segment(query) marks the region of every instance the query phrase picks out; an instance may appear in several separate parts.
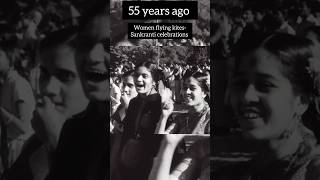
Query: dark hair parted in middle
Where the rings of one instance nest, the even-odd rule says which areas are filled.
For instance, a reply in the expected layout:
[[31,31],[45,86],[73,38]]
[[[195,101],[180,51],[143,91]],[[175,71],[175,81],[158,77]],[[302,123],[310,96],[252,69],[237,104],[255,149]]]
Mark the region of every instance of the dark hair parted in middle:
[[[239,45],[238,54],[236,62],[236,69],[238,68],[244,58],[243,57],[249,53],[257,49],[262,48],[266,50],[277,57],[282,66],[281,71],[285,77],[287,77],[292,84],[294,92],[297,94],[301,94],[304,100],[309,100],[313,96],[315,92],[314,85],[314,80],[310,73],[310,64],[309,60],[313,57],[313,53],[312,49],[313,45],[312,41],[308,40],[308,39],[292,35],[281,33],[275,33],[259,41],[260,43],[255,42],[255,46],[246,47],[242,47]],[[246,42],[250,44],[250,40]]]
[[185,80],[191,77],[192,77],[198,81],[198,83],[204,93],[205,92],[206,94],[210,93],[210,88],[208,84],[208,75],[207,73],[203,73],[198,71],[190,70],[191,71],[187,71],[183,77],[183,80]]

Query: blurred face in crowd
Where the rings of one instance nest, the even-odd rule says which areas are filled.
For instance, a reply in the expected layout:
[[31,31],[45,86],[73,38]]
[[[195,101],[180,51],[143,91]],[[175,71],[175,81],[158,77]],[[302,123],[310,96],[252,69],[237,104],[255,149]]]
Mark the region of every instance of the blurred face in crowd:
[[301,103],[301,97],[294,93],[292,84],[289,80],[283,73],[283,66],[277,56],[272,54],[263,48],[260,48],[244,57],[237,69],[236,73],[231,84],[231,105],[238,119],[245,136],[250,138],[264,140],[276,139],[280,137],[284,130],[293,125],[296,114],[300,112],[302,108]]
[[30,17],[32,21],[33,22],[37,25],[39,25],[42,19],[42,16],[41,12],[37,11],[34,11],[31,15],[31,17]]
[[185,102],[188,106],[197,106],[204,103],[204,99],[206,96],[206,94],[202,89],[198,81],[198,80],[193,77],[190,77],[184,80],[183,89],[183,95]]
[[4,50],[0,49],[0,85],[3,85],[5,82],[7,75],[8,72],[10,68],[10,61],[8,57],[6,52]]
[[277,11],[277,19],[281,22],[285,22],[285,18],[282,12],[281,11]]
[[127,94],[129,98],[130,99],[131,99],[137,96],[138,93],[137,92],[135,87],[134,80],[133,76],[128,76],[124,78],[123,85],[123,92]]
[[147,95],[151,92],[154,87],[155,83],[152,77],[152,75],[149,69],[143,66],[140,66],[135,70],[134,81],[136,89],[136,91],[140,94],[147,94]]
[[320,48],[320,42],[319,42],[317,34],[312,31],[308,31],[306,34],[306,38],[310,39],[314,44],[316,47]]
[[303,3],[302,10],[302,15],[304,16],[308,16],[311,12],[311,11],[307,4],[305,3]]
[[78,72],[76,68],[75,59],[75,51],[70,46],[63,45],[56,48],[48,49],[41,53],[41,65],[40,86],[42,93],[50,98],[55,105],[56,109],[67,117],[70,117],[84,110],[88,104],[88,100],[85,95],[82,87]]
[[257,11],[255,14],[255,17],[257,21],[262,21],[264,16],[262,12]]
[[246,10],[244,13],[243,17],[244,17],[245,22],[249,23],[253,22],[254,18],[253,14],[251,10]]
[[88,23],[81,34],[80,39],[80,46],[78,52],[79,58],[79,63],[78,67],[80,68],[81,76],[83,87],[87,96],[90,100],[97,101],[104,101],[110,98],[109,95],[109,64],[110,57],[109,50],[109,17],[104,14],[95,17]]
[[37,11],[33,11],[31,12],[24,18],[22,23],[23,23],[24,26],[28,26],[32,24],[31,23],[34,25],[38,26],[40,23],[42,19],[42,15],[41,12]]

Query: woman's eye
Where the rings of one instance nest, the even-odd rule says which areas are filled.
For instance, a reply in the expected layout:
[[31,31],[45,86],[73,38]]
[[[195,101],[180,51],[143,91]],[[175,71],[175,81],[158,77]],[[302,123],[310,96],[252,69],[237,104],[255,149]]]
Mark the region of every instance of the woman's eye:
[[255,87],[256,85],[256,89],[262,92],[268,92],[273,88],[275,87],[272,83],[265,81],[258,82],[260,81],[256,82]]
[[197,88],[192,86],[190,88],[191,91],[195,91]]
[[142,75],[143,78],[148,78],[148,75]]
[[75,79],[75,75],[73,73],[69,72],[60,72],[56,74],[57,79],[58,79],[63,82],[70,82],[74,80]]

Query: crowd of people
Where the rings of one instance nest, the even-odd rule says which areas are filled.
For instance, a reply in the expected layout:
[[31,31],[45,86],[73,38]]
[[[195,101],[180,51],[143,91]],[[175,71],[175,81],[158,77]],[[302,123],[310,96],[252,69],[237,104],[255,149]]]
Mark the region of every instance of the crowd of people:
[[[209,156],[210,112],[210,68],[208,63],[195,65],[181,64],[159,63],[145,59],[138,63],[128,61],[125,66],[120,62],[115,69],[111,67],[110,50],[110,10],[108,1],[60,1],[36,0],[29,4],[22,1],[11,2],[0,14],[0,128],[0,178],[4,180],[26,179],[31,180],[69,180],[76,179],[97,180],[107,179],[122,180],[131,179],[150,180],[176,178],[208,179],[210,172]],[[110,167],[106,166],[109,159]]]
[[[146,180],[167,179],[168,177],[177,178],[187,177],[193,179],[203,176],[204,179],[209,178],[210,170],[209,161],[210,145],[209,141],[210,127],[210,109],[209,104],[210,80],[209,67],[189,66],[166,64],[159,65],[155,62],[151,61],[143,61],[136,65],[131,65],[132,69],[125,68],[120,63],[117,67],[111,74],[110,81],[111,115],[110,122],[111,144],[110,164],[111,166],[111,179],[116,180],[125,180],[133,177]],[[196,135],[204,138],[194,142],[194,149],[199,142],[201,145],[201,154],[194,154],[198,149],[192,150],[184,147],[185,142],[183,138],[189,138]],[[190,153],[177,153],[175,148],[185,151]],[[203,169],[197,169],[196,164],[200,165],[203,164]],[[193,159],[191,164],[190,158]]]
[[319,142],[320,138],[319,107],[320,48],[319,43],[320,38],[319,16],[320,12],[319,1],[284,1],[273,9],[244,4],[234,7],[227,5],[211,5],[212,20],[211,37],[212,58],[215,63],[215,69],[223,68],[223,72],[215,73],[215,100],[216,114],[213,129],[217,134],[211,138],[215,148],[213,155],[213,179],[222,179],[258,180],[265,179],[308,180],[320,178],[320,149]]
[[70,1],[57,2],[44,0],[27,4],[22,1],[17,1],[3,5],[13,11],[8,12],[4,10],[1,14],[1,25],[0,48],[0,107],[1,111],[0,116],[1,131],[0,150],[1,163],[0,168],[1,179],[9,180],[24,179],[36,180],[75,179],[107,179],[107,160],[108,146],[106,142],[108,138],[106,121],[109,104],[109,63],[110,59],[108,42],[110,29],[109,3],[102,1],[92,1],[90,6],[76,6]]
[[[110,113],[112,118],[110,120],[110,133],[123,132],[124,120],[126,113],[129,113],[129,101],[145,93],[150,94],[156,94],[155,102],[157,102],[154,106],[157,115],[162,110],[162,115],[171,115],[174,111],[174,115],[168,120],[167,118],[159,120],[161,128],[156,130],[155,134],[163,134],[165,129],[170,130],[174,133],[173,126],[178,127],[178,122],[187,122],[186,118],[194,119],[191,117],[189,108],[193,109],[192,106],[198,106],[200,101],[201,106],[197,111],[202,110],[207,117],[203,119],[206,128],[209,129],[210,125],[209,121],[210,117],[209,115],[210,109],[209,105],[210,101],[210,67],[205,63],[201,65],[162,64],[158,65],[158,63],[150,61],[141,61],[143,62],[135,66],[132,62],[127,66],[123,66],[123,64],[117,64],[115,69],[111,72],[110,83],[110,96],[112,100]],[[204,133],[209,134],[210,130],[202,131],[198,131],[198,133],[190,133],[195,130],[190,130],[184,133],[181,130],[180,134],[197,134],[201,132]],[[137,76],[138,74],[142,74],[142,79],[145,73],[147,75],[152,79],[144,81],[144,79],[139,80]],[[188,127],[186,123],[179,128],[195,128],[195,124]],[[160,117],[156,118],[153,124],[155,126]],[[182,117],[176,115],[186,114],[189,117]],[[197,121],[193,121],[199,126],[201,123]],[[137,108],[133,105],[135,112],[137,114]],[[143,71],[139,72],[140,66],[142,66]],[[138,100],[138,106],[141,106],[141,102]],[[153,104],[147,107],[152,109]],[[177,116],[175,121],[171,118]],[[168,124],[173,123],[171,128]],[[186,98],[191,95],[195,97]],[[183,120],[178,121],[179,118]]]
[[[210,62],[207,48],[191,48],[192,45],[205,46],[209,45],[209,20],[209,12],[204,13],[210,6],[202,7],[201,11],[204,16],[192,22],[195,30],[193,39],[188,40],[170,39],[160,40],[140,39],[136,40],[127,39],[126,22],[121,19],[121,1],[111,1],[111,18],[113,23],[111,29],[111,47],[110,96],[111,100],[110,117],[110,180],[123,180],[136,179],[143,180],[186,179],[194,180],[198,179],[206,180],[210,178],[210,95]],[[142,22],[152,23],[171,22],[166,20],[158,21],[147,20]],[[208,3],[209,1],[198,1]],[[179,45],[181,48],[174,47]],[[182,47],[189,46],[189,48]]]

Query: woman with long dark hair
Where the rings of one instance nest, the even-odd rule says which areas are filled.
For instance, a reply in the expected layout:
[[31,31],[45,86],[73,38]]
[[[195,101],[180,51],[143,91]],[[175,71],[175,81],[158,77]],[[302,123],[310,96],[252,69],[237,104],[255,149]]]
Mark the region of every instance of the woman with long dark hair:
[[214,175],[216,179],[244,179],[248,180],[281,179],[297,179],[301,180],[306,179],[319,179],[320,175],[319,172],[320,152],[313,132],[304,126],[302,118],[308,108],[314,97],[318,95],[317,91],[314,87],[314,73],[317,67],[312,67],[312,61],[319,61],[314,56],[312,49],[313,43],[306,39],[286,34],[272,34],[260,42],[253,44],[247,49],[242,49],[236,60],[235,72],[230,84],[230,102],[236,118],[239,122],[243,137],[250,140],[253,143],[259,144],[257,153],[252,160],[247,163],[232,169],[226,169],[225,174],[217,171]]

